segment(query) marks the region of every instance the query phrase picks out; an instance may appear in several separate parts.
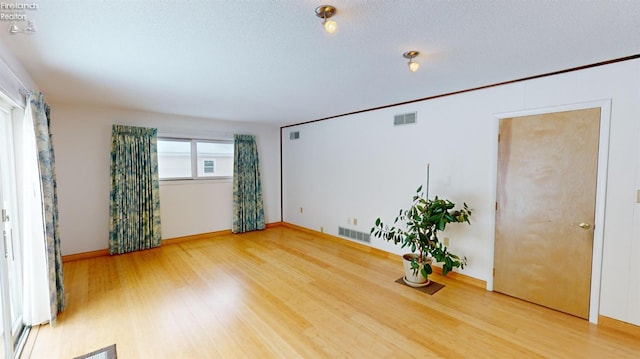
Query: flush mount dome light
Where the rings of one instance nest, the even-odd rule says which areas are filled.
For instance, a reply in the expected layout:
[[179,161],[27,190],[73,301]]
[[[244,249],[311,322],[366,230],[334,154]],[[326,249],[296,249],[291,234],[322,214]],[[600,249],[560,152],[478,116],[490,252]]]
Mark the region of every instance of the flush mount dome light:
[[337,23],[332,20],[327,20],[336,14],[336,8],[332,6],[328,5],[322,5],[317,7],[315,11],[316,15],[324,20],[323,25],[326,31],[331,34],[335,33],[337,29]]
[[408,65],[410,70],[410,71],[415,72],[419,69],[420,65],[419,63],[413,61],[413,59],[419,55],[419,51],[408,51],[403,54],[403,57],[409,59]]

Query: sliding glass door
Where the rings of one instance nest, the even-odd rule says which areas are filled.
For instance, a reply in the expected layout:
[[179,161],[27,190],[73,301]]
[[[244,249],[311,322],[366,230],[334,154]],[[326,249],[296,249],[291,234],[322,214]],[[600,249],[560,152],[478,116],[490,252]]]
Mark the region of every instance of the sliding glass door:
[[10,109],[0,103],[0,217],[2,237],[0,244],[0,300],[2,305],[0,309],[2,340],[2,348],[6,358],[12,358],[18,342],[24,329],[23,312],[23,296],[22,249],[18,213],[18,205],[13,140],[13,132]]
[[[10,312],[9,305],[7,305],[10,296],[8,290],[8,271],[6,258],[2,255],[0,255],[0,333],[2,336],[0,343],[0,347],[6,358],[11,358],[13,351],[12,339],[10,333],[11,332],[6,329],[11,327]],[[4,218],[0,222],[0,229],[3,239],[6,238],[6,232],[4,222]],[[0,254],[3,254],[5,251],[4,239],[0,243]],[[0,193],[0,203],[3,203],[3,198],[1,190]]]

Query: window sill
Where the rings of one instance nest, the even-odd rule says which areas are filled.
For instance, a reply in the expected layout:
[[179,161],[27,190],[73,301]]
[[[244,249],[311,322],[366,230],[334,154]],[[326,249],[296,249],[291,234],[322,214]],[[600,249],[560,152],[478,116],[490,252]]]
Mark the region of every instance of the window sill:
[[160,180],[160,186],[175,185],[189,185],[193,184],[194,185],[213,184],[232,183],[233,177],[223,177],[221,178],[199,179],[175,179],[167,180],[169,179]]

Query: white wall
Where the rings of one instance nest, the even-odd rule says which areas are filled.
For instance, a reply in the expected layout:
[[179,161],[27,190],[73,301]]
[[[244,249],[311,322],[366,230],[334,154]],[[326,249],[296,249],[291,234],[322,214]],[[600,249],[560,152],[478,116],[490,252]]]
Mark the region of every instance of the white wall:
[[[639,205],[635,203],[636,189],[640,187],[639,147],[640,119],[640,61],[634,60],[584,70],[363,113],[283,129],[283,219],[287,222],[337,235],[338,225],[368,233],[377,216],[392,222],[400,208],[405,208],[418,185],[425,183],[427,162],[431,164],[431,193],[440,195],[459,203],[465,201],[474,209],[472,225],[453,225],[447,234],[451,239],[451,251],[468,257],[469,262],[464,274],[483,280],[489,280],[492,274],[493,258],[497,156],[497,116],[505,113],[608,99],[612,102],[605,217],[602,279],[599,314],[640,325],[640,284]],[[418,111],[418,124],[393,127],[393,114]],[[403,250],[379,239],[371,238],[373,247],[400,254]],[[290,131],[300,131],[300,140],[289,140]]]
[[[271,126],[185,117],[152,113],[100,108],[74,106],[51,103],[51,109],[53,140],[56,157],[61,244],[63,255],[104,249],[108,247],[109,221],[111,126],[115,124],[158,128],[159,134],[169,134],[207,138],[232,139],[233,133],[255,134],[259,150],[266,222],[280,222],[280,177],[279,154],[279,128]],[[164,239],[228,229],[232,227],[232,182],[227,180],[162,183],[160,188],[162,235]]]

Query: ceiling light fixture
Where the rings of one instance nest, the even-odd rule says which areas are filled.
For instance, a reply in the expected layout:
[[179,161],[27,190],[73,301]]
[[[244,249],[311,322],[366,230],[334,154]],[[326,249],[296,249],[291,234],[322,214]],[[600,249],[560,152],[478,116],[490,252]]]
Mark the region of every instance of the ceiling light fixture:
[[322,5],[317,7],[315,11],[316,15],[324,20],[323,25],[326,31],[330,34],[336,33],[337,28],[337,23],[332,20],[326,20],[334,16],[336,12],[336,8],[332,6],[328,5]]
[[403,57],[409,59],[408,65],[410,70],[410,71],[415,72],[419,69],[420,65],[419,63],[415,62],[413,62],[413,59],[419,55],[419,51],[408,51],[403,54]]

